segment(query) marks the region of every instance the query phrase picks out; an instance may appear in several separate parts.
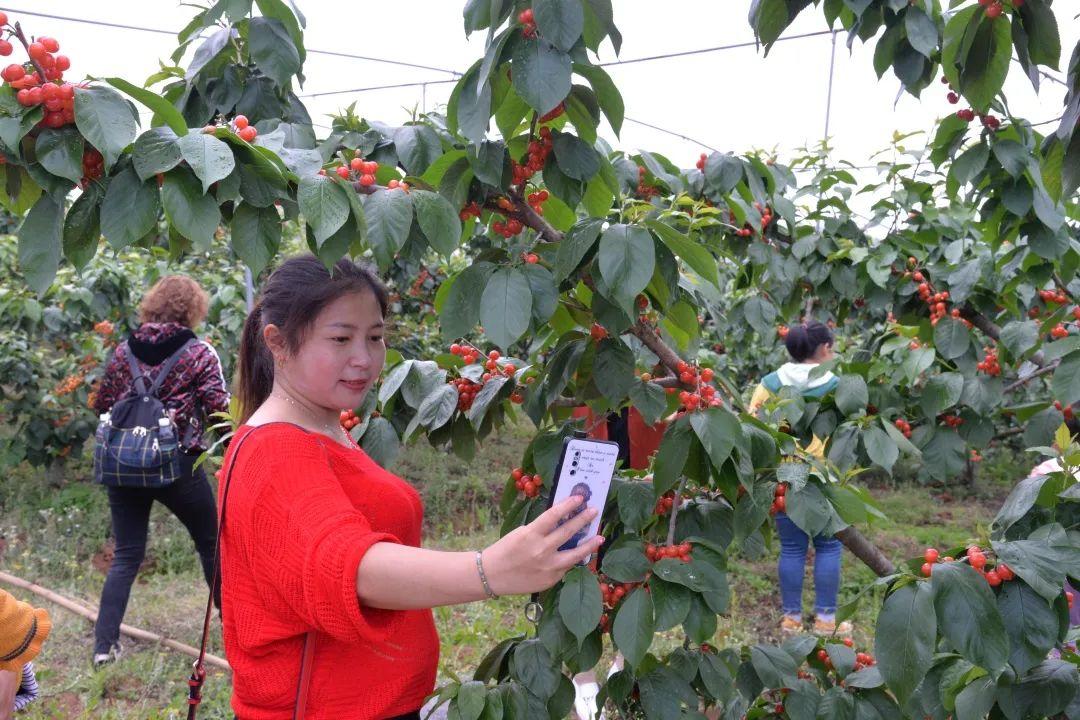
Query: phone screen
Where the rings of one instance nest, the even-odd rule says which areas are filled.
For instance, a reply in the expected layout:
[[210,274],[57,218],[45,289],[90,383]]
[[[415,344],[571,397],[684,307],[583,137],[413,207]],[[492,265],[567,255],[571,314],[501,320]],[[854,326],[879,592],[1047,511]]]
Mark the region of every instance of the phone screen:
[[[567,438],[564,442],[563,450],[556,473],[556,481],[550,503],[554,505],[574,494],[584,497],[586,502],[562,523],[590,507],[598,509],[598,513],[592,522],[573,536],[559,549],[568,550],[577,547],[582,541],[597,535],[618,459],[619,447],[616,442],[577,438]],[[591,557],[583,559],[583,564],[587,564]]]

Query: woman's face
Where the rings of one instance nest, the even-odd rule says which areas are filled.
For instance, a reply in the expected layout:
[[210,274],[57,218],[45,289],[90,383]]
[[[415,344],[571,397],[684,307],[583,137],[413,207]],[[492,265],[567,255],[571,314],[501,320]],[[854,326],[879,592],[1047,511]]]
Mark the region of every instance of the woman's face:
[[306,400],[323,408],[335,410],[359,407],[370,389],[380,376],[385,359],[384,322],[377,299],[371,291],[363,291],[342,296],[325,307],[308,329],[300,347],[295,354],[284,353],[278,369],[293,391],[298,393]]

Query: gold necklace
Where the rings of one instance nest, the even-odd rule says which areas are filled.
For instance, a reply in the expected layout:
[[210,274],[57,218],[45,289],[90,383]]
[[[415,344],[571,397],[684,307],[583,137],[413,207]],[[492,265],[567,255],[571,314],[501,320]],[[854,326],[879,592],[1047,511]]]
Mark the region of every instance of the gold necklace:
[[330,437],[341,444],[352,447],[352,443],[348,442],[351,439],[340,425],[337,426],[337,433],[330,424],[320,423],[316,417],[314,412],[303,404],[295,400],[286,394],[278,395],[271,392],[270,397],[276,398],[284,400],[288,403],[303,410],[318,423],[319,423]]

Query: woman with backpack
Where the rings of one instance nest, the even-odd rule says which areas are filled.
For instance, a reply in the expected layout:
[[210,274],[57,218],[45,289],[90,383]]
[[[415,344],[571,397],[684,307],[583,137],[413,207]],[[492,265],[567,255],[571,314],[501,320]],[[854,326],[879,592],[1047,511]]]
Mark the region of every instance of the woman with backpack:
[[[827,371],[811,379],[811,372],[819,365],[832,359],[834,339],[831,330],[821,322],[813,321],[789,327],[784,344],[792,360],[764,377],[753,393],[747,410],[756,414],[765,403],[784,387],[795,388],[806,400],[818,400],[835,389],[839,379]],[[803,630],[803,606],[802,593],[806,560],[811,539],[781,510],[774,515],[781,546],[778,570],[783,615],[780,627],[783,634],[796,634]],[[813,540],[815,550],[814,561],[815,617],[813,627],[816,634],[850,636],[853,628],[849,622],[836,623],[835,618],[841,573],[842,545],[836,538],[818,535]],[[804,450],[809,454],[824,459],[825,440],[814,436]]]
[[[120,405],[136,398],[161,409],[173,422],[161,424],[178,445],[169,473],[152,467],[130,484],[111,467],[101,470],[99,457],[109,458],[116,448],[103,447],[108,441],[99,426],[98,446],[95,450],[95,474],[107,486],[115,545],[115,554],[104,585],[95,629],[94,664],[99,666],[120,656],[119,633],[132,585],[145,554],[151,507],[156,500],[167,507],[184,525],[194,541],[208,584],[213,574],[217,523],[214,495],[203,470],[193,466],[206,447],[203,437],[209,415],[228,410],[229,398],[219,357],[211,344],[198,340],[193,330],[205,319],[210,298],[195,280],[183,275],[168,275],[155,283],[140,302],[140,326],[118,347],[106,367],[92,407],[97,413],[119,415]],[[136,428],[134,438],[149,438],[160,418],[150,418],[146,428]]]
[[[440,647],[431,608],[545,590],[601,545],[603,539],[594,535],[566,552],[558,549],[596,517],[592,507],[559,525],[583,500],[575,495],[485,548],[467,552],[445,552],[420,548],[423,511],[420,496],[408,483],[376,464],[340,425],[341,409],[360,407],[379,380],[386,353],[384,337],[388,292],[374,273],[344,258],[329,269],[315,256],[288,258],[269,276],[242,332],[237,384],[242,421],[227,450],[220,476],[222,615],[225,650],[232,669],[232,708],[240,720],[285,720],[296,717],[339,720],[414,719],[435,685]],[[198,667],[191,682],[202,684]]]

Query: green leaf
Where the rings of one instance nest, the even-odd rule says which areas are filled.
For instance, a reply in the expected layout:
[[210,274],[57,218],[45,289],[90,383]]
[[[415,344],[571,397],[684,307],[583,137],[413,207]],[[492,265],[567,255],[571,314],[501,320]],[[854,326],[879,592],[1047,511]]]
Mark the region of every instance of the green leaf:
[[581,0],[533,0],[533,11],[537,28],[542,36],[564,52],[569,52],[580,37],[584,28],[584,13]]
[[600,169],[600,163],[596,150],[574,135],[555,131],[551,134],[554,154],[560,170],[567,176],[578,180],[587,181],[593,178]]
[[932,377],[927,381],[920,398],[921,407],[928,418],[933,419],[944,410],[953,406],[960,401],[963,392],[964,378],[961,373],[944,373]]
[[956,651],[969,661],[995,673],[1006,666],[1009,650],[1003,622],[996,605],[994,595],[985,579],[969,566],[958,562],[938,564],[934,567],[931,580],[938,626],[941,632]]
[[970,334],[966,326],[960,321],[949,316],[940,319],[934,329],[934,341],[937,352],[947,359],[954,359],[960,357],[966,353],[970,344]]
[[1070,405],[1080,401],[1080,351],[1075,351],[1062,358],[1061,363],[1053,374],[1052,382],[1053,396],[1064,405]]
[[972,105],[976,112],[985,112],[1001,89],[1007,76],[1012,49],[1010,23],[1005,20],[995,20],[984,16],[982,21],[974,30],[974,39],[965,57],[961,60],[962,68],[959,74],[959,91]]
[[558,607],[560,616],[565,626],[577,639],[579,646],[598,625],[603,611],[601,594],[596,577],[583,567],[573,567],[563,579],[563,585],[559,593]]
[[652,382],[636,382],[630,387],[629,394],[631,405],[640,412],[645,423],[651,426],[659,421],[667,409],[667,397],[663,388]]
[[487,130],[492,112],[492,88],[490,82],[480,85],[479,60],[458,82],[451,95],[447,108],[447,121],[451,130],[455,129],[466,138],[474,143],[482,141]]
[[236,166],[232,151],[227,144],[210,134],[199,131],[194,131],[178,140],[177,145],[183,158],[202,182],[202,190],[205,195],[213,183],[223,179],[231,173]]
[[365,197],[364,204],[364,211],[367,224],[368,241],[381,268],[388,267],[399,250],[404,246],[410,231],[413,215],[413,202],[410,194],[394,188],[394,190],[379,190]]
[[480,301],[488,279],[496,267],[489,262],[477,262],[453,277],[445,304],[440,311],[440,322],[444,339],[451,340],[471,334],[479,321]]
[[82,137],[74,127],[66,127],[58,130],[48,128],[41,130],[37,138],[35,149],[38,162],[51,174],[67,179],[74,183],[78,184],[83,176],[82,162],[84,145]]
[[416,417],[421,425],[432,431],[439,429],[449,421],[457,407],[458,401],[458,396],[456,388],[449,384],[442,384],[424,399],[417,411]]
[[76,88],[74,101],[76,126],[85,139],[103,155],[106,172],[114,165],[123,151],[136,138],[137,124],[131,108],[121,95],[111,88],[100,86],[91,86],[84,88]]
[[835,513],[817,483],[808,483],[801,488],[793,488],[788,491],[786,498],[786,513],[799,528],[812,537],[819,535],[831,524]]
[[869,401],[868,391],[865,380],[861,375],[844,375],[839,378],[835,393],[835,401],[838,409],[845,415],[852,415],[864,410]]
[[798,668],[794,659],[787,652],[780,648],[764,645],[754,645],[750,651],[752,664],[754,669],[761,681],[768,688],[794,687],[798,682],[796,675]]
[[105,190],[99,183],[91,183],[73,204],[69,210],[65,219],[63,233],[63,254],[80,273],[96,253],[100,240],[100,209]]
[[1035,64],[1042,65],[1057,70],[1061,55],[1061,41],[1056,18],[1048,2],[1041,0],[1032,0],[1017,7],[1018,14],[1029,40],[1028,46],[1030,61]]
[[1012,140],[1000,140],[994,144],[992,149],[995,156],[1005,171],[1014,178],[1022,174],[1027,166],[1031,153],[1019,142]]
[[565,235],[557,250],[554,275],[557,281],[562,281],[568,277],[592,248],[600,234],[603,223],[602,219],[585,219],[572,227]]
[[511,658],[512,672],[532,694],[539,698],[544,699],[551,697],[556,691],[561,675],[548,651],[539,640],[527,640],[518,645]]
[[154,112],[154,120],[164,122],[176,136],[185,136],[188,132],[188,127],[180,111],[171,103],[159,94],[133,84],[121,78],[116,77],[104,78],[110,84],[134,98]]
[[461,223],[457,212],[443,196],[433,192],[418,189],[411,192],[418,224],[432,247],[446,258],[456,250],[461,240]]
[[938,46],[939,35],[937,27],[933,20],[918,6],[912,4],[905,13],[905,26],[908,42],[921,54],[930,59]]
[[655,607],[655,627],[656,631],[668,630],[677,626],[685,621],[690,610],[691,600],[690,591],[682,585],[666,582],[655,576],[648,581]]
[[527,277],[532,298],[532,314],[537,323],[542,324],[547,323],[559,307],[559,292],[553,277],[548,269],[538,264],[526,264],[520,267]]
[[[350,213],[350,205],[345,189],[328,177],[317,174],[300,178],[297,188],[297,197],[300,211],[306,222],[312,229],[316,242],[320,245],[344,225]],[[377,195],[386,195],[386,191],[379,191],[368,197],[367,215],[370,211],[370,200]],[[411,211],[404,231],[406,237],[411,219]],[[376,223],[372,221],[369,225],[373,234],[377,232],[374,227]],[[373,246],[378,243],[373,237],[370,241]],[[397,247],[405,242],[403,236]],[[383,229],[380,224],[379,231]]]
[[639,530],[651,519],[655,501],[651,486],[644,483],[632,481],[619,483],[616,494],[620,520],[629,528],[633,530]]
[[399,160],[409,174],[416,176],[422,175],[442,154],[442,147],[437,134],[432,128],[426,125],[408,125],[396,129],[393,134],[394,144]]
[[155,182],[142,182],[132,167],[126,167],[114,176],[109,183],[100,211],[101,231],[114,249],[118,250],[137,242],[152,230],[156,225],[161,204],[160,196]]
[[504,377],[494,377],[484,383],[483,387],[474,398],[473,403],[468,412],[468,417],[474,428],[479,430],[485,420],[488,408],[500,393],[508,379]]
[[651,219],[644,222],[672,252],[703,278],[719,289],[719,277],[716,259],[702,246],[694,242],[680,232],[663,222]]
[[887,684],[903,705],[917,688],[932,664],[937,635],[937,622],[933,604],[933,594],[929,583],[915,582],[901,587],[888,596],[879,614],[876,625],[874,651],[881,673]]
[[513,70],[513,86],[522,99],[539,114],[545,114],[553,109],[568,96],[571,88],[571,69],[572,65],[570,57],[542,38],[523,39],[515,48],[512,64]]
[[1059,619],[1052,605],[1024,582],[1003,582],[997,598],[997,606],[1004,620],[1011,647],[1009,661],[1018,674],[1023,674],[1040,663],[1057,641],[1059,632]]
[[770,45],[776,41],[790,22],[787,5],[784,0],[755,0],[751,6],[749,20],[759,39],[764,45]]
[[29,287],[40,295],[46,291],[54,280],[59,263],[62,250],[62,234],[64,211],[62,203],[44,194],[31,209],[20,227],[18,237],[18,251],[19,267]]
[[6,117],[0,115],[0,141],[13,153],[18,153],[21,141],[43,118],[43,110],[40,106],[18,116]]
[[212,242],[221,218],[217,204],[213,197],[202,192],[196,177],[186,170],[173,170],[166,174],[161,191],[161,202],[169,223],[182,235],[193,243],[202,252],[208,250]]
[[302,64],[299,52],[284,24],[277,19],[262,17],[254,17],[249,20],[248,46],[252,60],[262,73],[272,79],[280,88],[287,89],[291,86],[291,78],[300,71]]
[[134,168],[140,180],[146,180],[160,173],[167,172],[173,168],[181,161],[182,155],[178,141],[178,136],[168,127],[153,128],[142,134],[136,139],[132,153],[132,160]]
[[957,720],[981,720],[986,717],[995,703],[995,682],[992,676],[983,676],[974,680],[957,694],[955,701],[956,716]]
[[626,660],[629,667],[635,670],[640,666],[653,640],[655,623],[653,601],[643,586],[633,590],[623,602],[616,615],[612,632],[613,641]]
[[694,442],[695,436],[688,420],[684,416],[668,427],[661,441],[654,466],[654,488],[658,496],[671,489],[677,484],[686,464],[690,449]]
[[463,683],[459,689],[455,701],[456,707],[460,720],[479,720],[485,708],[487,693],[485,684],[476,680]]
[[583,63],[574,63],[572,67],[573,72],[585,78],[591,85],[603,112],[616,136],[619,136],[624,118],[624,102],[620,92],[608,73],[600,67]]
[[1013,357],[1019,357],[1035,346],[1038,341],[1038,325],[1029,319],[1022,321],[1012,321],[1003,326],[1000,333],[1000,341]]
[[634,376],[635,358],[634,354],[625,343],[616,338],[606,338],[599,343],[596,355],[594,370],[594,381],[602,394],[614,405],[621,403],[633,386],[641,382]]
[[501,268],[494,273],[488,281],[482,296],[480,308],[480,319],[485,333],[497,346],[506,349],[522,336],[528,328],[532,309],[532,297],[528,281],[522,270],[515,268]]
[[503,187],[503,178],[509,167],[509,157],[505,143],[497,141],[482,140],[479,144],[469,145],[467,157],[477,179],[494,187]]
[[614,547],[605,554],[602,563],[602,569],[603,573],[617,582],[638,582],[644,580],[650,569],[650,564],[639,544]]
[[304,47],[302,27],[305,23],[303,15],[290,0],[289,7],[281,0],[254,0],[262,16],[274,19],[282,23],[287,30],[302,62],[306,59],[306,52]]
[[253,276],[257,277],[277,253],[282,234],[282,222],[276,207],[258,208],[242,202],[235,210],[231,226],[231,245],[239,257],[251,270]]
[[730,456],[734,448],[745,443],[741,424],[736,416],[724,408],[714,407],[702,412],[690,413],[690,423],[715,468],[719,469]]
[[1080,685],[1080,674],[1073,663],[1057,659],[1047,659],[1034,668],[1031,672],[1012,688],[1012,692],[1007,694],[1007,688],[1000,689],[998,695],[1000,705],[1007,717],[1040,718],[1054,716],[1068,708],[1067,716],[1071,719],[1076,717],[1076,699]]
[[897,445],[885,431],[878,427],[872,427],[862,433],[861,438],[868,457],[887,472],[891,473],[892,468],[899,456],[899,450]]
[[655,254],[652,237],[645,228],[622,224],[612,224],[603,233],[599,244],[598,262],[601,276],[609,288],[616,294],[616,298],[627,312],[631,312],[634,299],[648,284],[652,277],[655,266]]
[[1058,524],[1044,526],[1031,534],[1028,539],[1008,542],[992,541],[992,546],[1000,561],[1006,562],[1013,572],[1049,602],[1060,596],[1066,575],[1080,576],[1080,550]]

